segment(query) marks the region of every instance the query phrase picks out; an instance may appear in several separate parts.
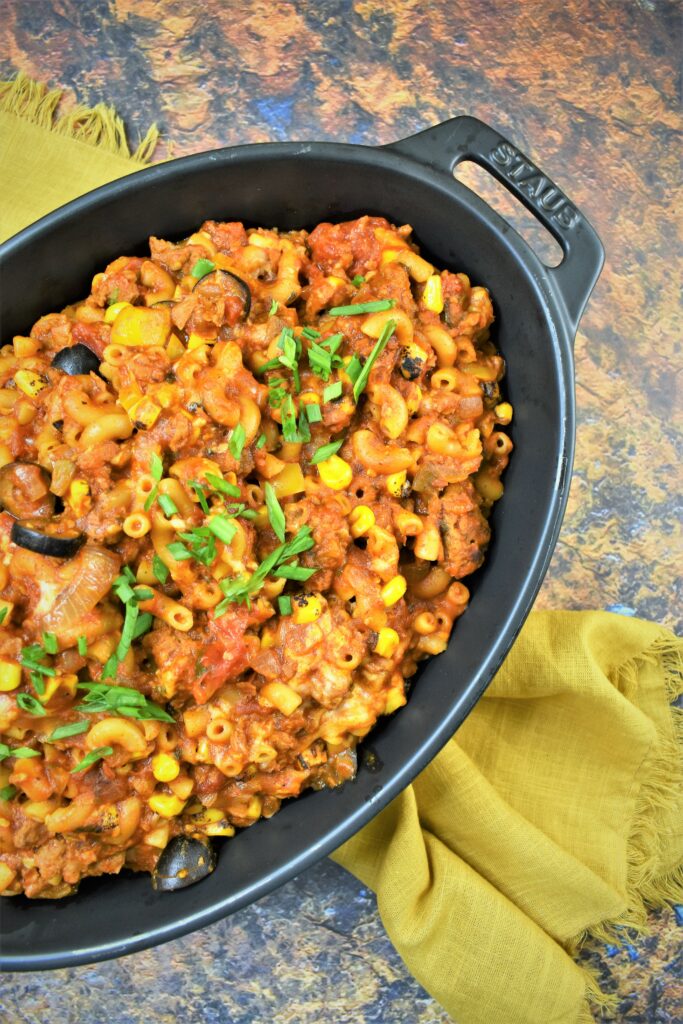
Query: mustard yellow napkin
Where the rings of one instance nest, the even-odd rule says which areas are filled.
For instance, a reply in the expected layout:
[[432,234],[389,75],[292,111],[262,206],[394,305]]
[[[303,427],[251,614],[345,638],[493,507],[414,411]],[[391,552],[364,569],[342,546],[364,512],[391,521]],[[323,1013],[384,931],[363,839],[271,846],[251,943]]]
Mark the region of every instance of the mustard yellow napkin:
[[[606,1004],[593,978],[572,957],[586,936],[607,937],[615,925],[644,926],[646,903],[683,898],[683,791],[681,769],[681,716],[669,704],[681,690],[682,644],[660,626],[599,612],[533,613],[499,674],[461,729],[413,785],[335,854],[335,859],[375,890],[386,930],[412,972],[459,1024],[580,1024],[593,1019],[588,1006]],[[154,132],[131,160],[122,127],[111,109],[79,110],[68,118],[54,119],[59,97],[23,77],[0,88],[0,181],[0,238],[5,238],[53,208],[94,187],[139,168],[154,146]]]

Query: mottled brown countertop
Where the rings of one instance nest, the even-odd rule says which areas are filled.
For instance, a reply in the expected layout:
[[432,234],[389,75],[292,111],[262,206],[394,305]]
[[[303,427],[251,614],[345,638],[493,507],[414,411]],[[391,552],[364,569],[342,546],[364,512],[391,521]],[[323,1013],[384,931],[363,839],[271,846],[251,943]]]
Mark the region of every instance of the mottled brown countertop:
[[[156,120],[163,133],[162,156],[182,155],[224,145],[270,140],[325,139],[370,144],[390,142],[459,113],[471,113],[496,126],[553,177],[595,226],[606,248],[606,265],[580,328],[576,344],[578,442],[568,512],[538,607],[607,608],[676,626],[681,621],[680,568],[680,437],[673,426],[677,405],[675,347],[681,324],[676,268],[681,256],[674,212],[679,180],[681,118],[676,91],[681,35],[677,4],[656,0],[547,0],[473,0],[468,5],[405,0],[230,2],[204,0],[0,0],[0,77],[9,78],[18,70],[66,90],[66,102],[112,102],[126,121],[133,142]],[[274,1020],[309,1024],[324,1014],[333,1022],[444,1023],[449,1019],[407,974],[384,934],[371,893],[328,861],[226,921],[161,948],[95,967],[7,978],[0,1021],[139,1023],[145,1020],[253,1024]],[[680,1013],[680,933],[673,910],[652,915],[653,934],[619,950],[606,946],[592,956],[607,989],[619,991],[619,1018],[637,1024],[668,1024]],[[470,182],[545,253],[548,238],[484,172],[467,173]]]

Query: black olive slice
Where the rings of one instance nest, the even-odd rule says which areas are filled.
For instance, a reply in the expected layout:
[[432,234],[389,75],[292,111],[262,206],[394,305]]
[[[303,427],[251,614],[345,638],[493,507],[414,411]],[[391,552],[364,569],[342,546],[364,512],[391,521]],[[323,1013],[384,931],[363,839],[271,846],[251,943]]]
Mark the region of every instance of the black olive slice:
[[18,520],[13,523],[10,536],[11,541],[19,546],[36,553],[58,558],[70,558],[76,554],[86,539],[84,534],[74,530],[59,530],[59,524],[44,520]]
[[192,293],[205,294],[209,297],[217,293],[225,295],[239,296],[243,303],[242,319],[247,319],[251,308],[251,292],[246,282],[230,271],[217,269],[205,275],[197,282]]
[[152,875],[152,887],[158,891],[173,891],[190,886],[208,876],[216,867],[216,855],[211,845],[201,840],[178,835],[171,840],[161,853]]
[[51,365],[61,370],[68,375],[85,375],[93,372],[98,374],[101,361],[95,353],[85,345],[79,343],[61,350],[54,356]]

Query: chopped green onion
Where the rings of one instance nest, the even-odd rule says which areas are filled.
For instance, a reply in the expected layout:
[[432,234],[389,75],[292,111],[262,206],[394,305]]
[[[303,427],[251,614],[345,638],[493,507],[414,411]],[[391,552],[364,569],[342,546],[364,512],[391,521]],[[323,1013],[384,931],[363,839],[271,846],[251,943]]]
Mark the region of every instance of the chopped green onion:
[[261,450],[266,443],[267,439],[265,434],[261,434],[258,438],[256,442],[256,448]]
[[205,474],[205,478],[212,488],[213,490],[227,495],[233,497],[239,497],[241,493],[240,488],[237,486],[225,481],[214,474],[206,472]]
[[144,503],[144,511],[148,512],[151,508],[153,504],[157,497],[159,488],[157,483],[150,492],[147,498]]
[[365,363],[354,384],[353,393],[355,402],[357,403],[361,394],[365,388],[373,365],[386,346],[396,327],[396,323],[393,319],[389,319],[385,325],[380,336]]
[[46,715],[46,710],[38,700],[30,694],[20,693],[16,699],[17,704],[21,709],[26,711],[33,715],[41,717]]
[[275,300],[272,300],[268,315],[271,317],[277,313],[279,307],[279,303]]
[[329,402],[341,396],[343,392],[342,381],[336,381],[325,388],[323,392],[323,402]]
[[237,528],[233,520],[224,515],[218,515],[207,522],[208,529],[220,540],[226,544],[230,544],[237,532]]
[[278,597],[278,604],[279,610],[281,615],[287,615],[291,614],[292,610],[292,603],[290,595],[282,595]]
[[286,579],[300,581],[306,581],[318,570],[315,568],[308,568],[296,565],[283,565],[273,570],[273,576]]
[[0,789],[0,800],[5,801],[9,801],[18,791],[16,786],[10,784]]
[[170,496],[165,494],[159,494],[158,499],[158,503],[167,518],[173,515],[179,515],[179,510]]
[[304,526],[295,537],[273,550],[263,561],[251,576],[242,575],[233,579],[224,579],[219,584],[225,598],[214,608],[214,614],[217,618],[224,613],[231,603],[250,603],[251,597],[261,589],[267,576],[280,564],[314,546],[314,542],[310,527]]
[[285,441],[296,443],[300,440],[297,430],[297,426],[294,403],[291,395],[287,395],[282,407],[282,424],[283,434]]
[[194,491],[197,496],[200,506],[205,514],[209,513],[209,507],[203,487],[199,482],[195,480],[189,481],[189,485]]
[[274,489],[270,482],[266,482],[264,489],[266,506],[270,523],[276,535],[282,543],[285,539],[285,530],[286,522],[284,513],[281,507]]
[[44,647],[46,652],[51,655],[57,654],[59,649],[57,638],[55,634],[50,632],[43,632],[42,638]]
[[39,673],[35,672],[30,672],[30,680],[37,694],[40,696],[44,695],[45,691],[45,685],[44,681]]
[[1,625],[4,621],[7,615],[9,610],[7,606],[6,606],[0,610],[0,623]]
[[89,729],[91,723],[85,720],[75,722],[66,724],[55,729],[47,738],[48,742],[54,741],[76,735],[81,734]]
[[215,263],[210,260],[202,258],[197,261],[191,271],[191,276],[199,280],[216,269]]
[[246,438],[246,434],[244,426],[239,422],[232,432],[228,444],[229,449],[235,460],[240,461]]
[[365,278],[361,275],[355,275],[352,279],[352,283],[355,287],[359,287],[365,282]]
[[317,449],[310,461],[312,465],[316,465],[332,456],[338,452],[344,442],[344,438],[337,441],[326,444]]
[[28,747],[19,747],[12,750],[10,755],[18,759],[27,759],[40,756],[40,752]]
[[304,406],[307,418],[310,424],[321,422],[322,420],[322,413],[319,404],[315,402],[312,402]]
[[349,315],[355,315],[385,311],[393,308],[396,304],[396,300],[392,299],[385,299],[374,301],[352,305],[334,307],[327,312],[332,316]]
[[293,375],[295,389],[297,393],[300,391],[300,377],[298,363],[299,347],[293,336],[292,328],[284,328],[277,345],[283,350],[283,355],[279,357],[279,363],[290,369]]
[[169,714],[138,691],[132,688],[102,683],[78,683],[78,688],[87,691],[81,704],[77,705],[77,709],[92,714],[101,712],[144,720],[159,720],[173,722],[174,720]]
[[176,561],[184,561],[192,558],[192,554],[185,545],[180,542],[173,542],[165,547]]
[[146,612],[138,617],[133,633],[133,640],[135,640],[146,633],[151,627],[153,623],[153,616],[149,613]]
[[307,417],[305,411],[305,407],[302,403],[300,407],[297,431],[299,442],[306,443],[311,440],[310,430]]
[[103,746],[91,750],[75,767],[71,769],[71,773],[77,773],[89,768],[97,762],[105,757],[113,754],[113,748],[109,746]]
[[358,356],[355,352],[345,369],[347,375],[355,385],[355,383],[363,368],[363,364]]
[[321,336],[319,331],[309,326],[305,326],[302,330],[302,336],[306,337],[307,339],[312,340],[319,338]]
[[80,635],[77,640],[77,647],[79,655],[84,657],[87,655],[88,649],[87,639],[84,635]]
[[150,472],[153,478],[158,482],[162,479],[163,473],[163,461],[157,453],[153,453],[150,460]]
[[165,584],[169,575],[169,570],[159,555],[155,553],[152,562],[152,570],[155,577],[161,584]]
[[276,357],[263,364],[254,371],[258,375],[259,375],[274,369],[279,369],[280,366],[279,357]]

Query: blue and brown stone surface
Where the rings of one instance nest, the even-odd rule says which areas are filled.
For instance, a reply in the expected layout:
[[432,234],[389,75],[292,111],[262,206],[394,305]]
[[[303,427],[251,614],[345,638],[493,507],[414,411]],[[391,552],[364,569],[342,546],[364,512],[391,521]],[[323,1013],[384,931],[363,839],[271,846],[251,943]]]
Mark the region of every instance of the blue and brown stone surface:
[[[679,177],[681,119],[676,88],[681,39],[680,9],[665,0],[470,0],[469,4],[423,0],[301,0],[297,4],[278,0],[0,0],[0,77],[9,78],[18,70],[65,90],[65,104],[111,102],[125,119],[133,143],[156,120],[164,135],[159,156],[177,156],[225,145],[271,140],[324,139],[371,144],[390,142],[459,113],[471,113],[497,127],[553,177],[595,225],[607,250],[606,266],[580,328],[576,344],[578,444],[568,512],[538,607],[606,608],[674,625],[680,609],[680,435],[676,436],[675,341],[681,330],[675,268],[681,264],[675,210]],[[205,1024],[314,1023],[322,1017],[337,1024],[445,1024],[450,1019],[409,976],[384,934],[372,894],[331,862],[324,862],[261,902],[193,936],[114,962],[52,973],[6,976],[0,1014],[2,1024],[19,1022]],[[619,1019],[636,1024],[673,1024],[683,1013],[681,946],[683,907],[651,914],[652,935],[587,954],[607,990],[619,993]],[[465,178],[551,258],[548,238],[492,180],[470,170]]]

